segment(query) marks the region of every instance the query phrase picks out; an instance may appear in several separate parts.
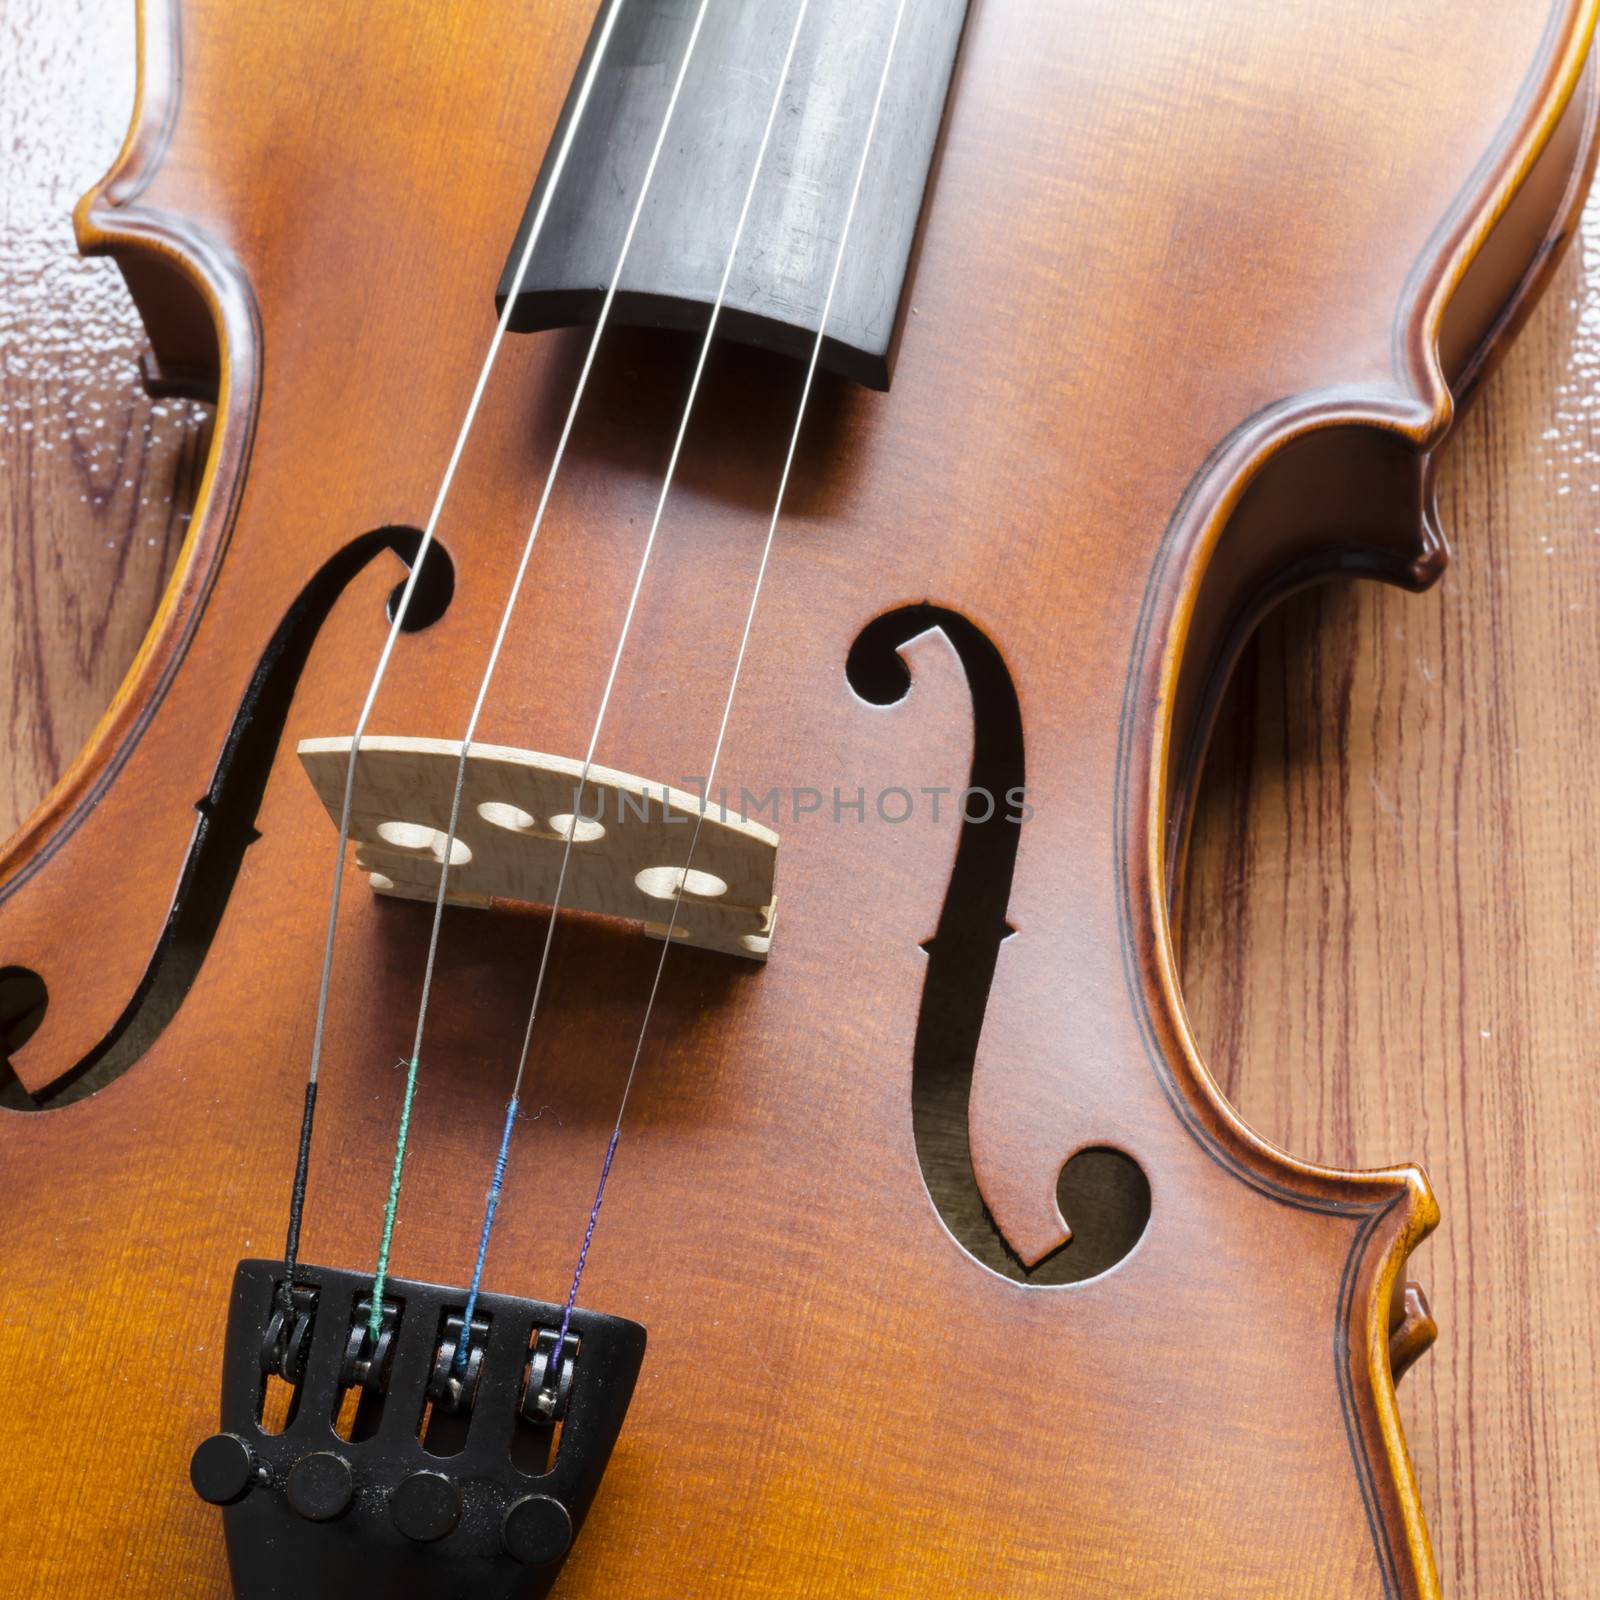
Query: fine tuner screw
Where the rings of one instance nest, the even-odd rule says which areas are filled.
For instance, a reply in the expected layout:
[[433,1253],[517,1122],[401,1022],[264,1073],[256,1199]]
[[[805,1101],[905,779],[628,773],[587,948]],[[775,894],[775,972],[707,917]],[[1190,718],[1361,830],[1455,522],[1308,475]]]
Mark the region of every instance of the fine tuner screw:
[[349,1463],[342,1457],[331,1451],[317,1451],[303,1457],[289,1470],[286,1483],[286,1493],[289,1505],[296,1513],[310,1521],[321,1522],[334,1520],[349,1508],[353,1495],[353,1479]]
[[559,1501],[544,1495],[528,1495],[519,1500],[508,1509],[502,1524],[502,1538],[506,1551],[525,1566],[547,1566],[562,1560],[572,1540],[571,1519],[566,1509]]
[[223,1432],[210,1436],[194,1450],[190,1465],[191,1483],[198,1495],[210,1504],[224,1506],[236,1503],[255,1485],[267,1482],[268,1474],[266,1467],[258,1465],[248,1444],[236,1434]]
[[458,1525],[461,1509],[461,1495],[457,1485],[442,1473],[424,1470],[410,1474],[395,1489],[389,1497],[389,1511],[396,1528],[409,1539],[421,1543],[433,1542],[448,1535]]

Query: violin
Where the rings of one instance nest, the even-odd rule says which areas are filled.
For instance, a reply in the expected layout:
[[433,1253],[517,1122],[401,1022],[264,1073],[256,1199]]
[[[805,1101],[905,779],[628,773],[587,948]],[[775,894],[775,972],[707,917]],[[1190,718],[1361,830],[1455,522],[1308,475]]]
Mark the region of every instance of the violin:
[[142,0],[138,104],[124,149],[75,214],[81,248],[116,259],[147,327],[152,391],[213,400],[216,430],[188,539],[148,639],[90,744],[0,856],[0,962],[7,993],[0,1154],[8,1195],[0,1363],[26,1397],[0,1419],[9,1593],[335,1597],[876,1596],[1427,1597],[1440,1593],[1394,1391],[1435,1330],[1406,1260],[1439,1215],[1421,1170],[1345,1171],[1303,1163],[1254,1134],[1217,1090],[1188,1027],[1172,939],[1193,792],[1228,671],[1263,612],[1295,588],[1349,573],[1420,589],[1445,566],[1432,480],[1452,427],[1560,259],[1595,166],[1594,0],[1461,0],[1441,41],[1434,8],[1232,0],[646,0],[399,8]]

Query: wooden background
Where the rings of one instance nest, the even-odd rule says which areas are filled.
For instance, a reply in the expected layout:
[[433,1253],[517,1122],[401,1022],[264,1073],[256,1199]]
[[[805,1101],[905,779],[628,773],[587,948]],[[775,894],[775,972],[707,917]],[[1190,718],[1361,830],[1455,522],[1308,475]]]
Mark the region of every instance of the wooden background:
[[[1544,305],[1462,429],[1442,477],[1439,500],[1458,559],[1437,591],[1420,599],[1357,585],[1300,597],[1270,621],[1246,657],[1224,716],[1201,801],[1182,933],[1191,1012],[1223,1087],[1256,1126],[1294,1152],[1346,1167],[1418,1158],[1430,1172],[1445,1220],[1415,1261],[1441,1326],[1440,1343],[1406,1381],[1401,1400],[1441,1569],[1451,1595],[1539,1599],[1600,1594],[1600,1281],[1600,1171],[1593,1066],[1600,981],[1600,713],[1600,457],[1592,426],[1600,379],[1600,206],[1596,206]],[[112,266],[75,260],[70,205],[111,158],[132,99],[132,0],[0,0],[0,449],[0,681],[9,684],[0,770],[0,832],[15,824],[74,755],[131,659],[180,539],[206,437],[201,407],[146,402],[136,384],[140,329]]]

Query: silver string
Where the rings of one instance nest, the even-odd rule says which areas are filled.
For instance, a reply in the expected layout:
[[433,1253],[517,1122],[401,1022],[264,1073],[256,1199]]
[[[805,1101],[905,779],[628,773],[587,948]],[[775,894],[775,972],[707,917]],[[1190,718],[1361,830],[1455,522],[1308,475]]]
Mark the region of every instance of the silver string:
[[285,1274],[280,1289],[280,1303],[286,1312],[292,1308],[293,1286],[309,1167],[312,1133],[331,986],[346,853],[348,849],[355,775],[361,743],[429,551],[513,314],[517,300],[604,59],[624,0],[609,0],[597,39],[551,168],[551,176],[531,224],[506,300],[494,331],[398,601],[352,736],[341,806],[304,1103],[285,1245]]
[[770,139],[782,101],[792,61],[810,0],[802,0],[778,79],[778,89],[770,109],[708,325],[701,344],[687,400],[673,446],[583,762],[575,800],[573,825],[567,836],[513,1089],[513,1097],[520,1095],[533,1030],[548,969],[558,911],[594,757],[645,578],[695,404]]
[[343,794],[308,1079],[314,1085],[318,1079],[332,976],[336,929],[350,828],[354,780],[360,745],[435,533],[502,344],[536,246],[542,231],[624,0],[610,0],[601,31],[551,170],[551,177],[536,213],[514,275],[513,286],[498,320],[390,626],[353,735]]
[[748,608],[713,752],[702,791],[702,797],[643,1016],[565,1306],[555,1351],[563,1350],[577,1296],[656,1000],[706,811],[752,633],[753,625],[805,418],[848,241],[875,136],[907,1],[898,0],[894,22],[813,346]]
[[[458,1366],[466,1360],[471,1323],[501,1189],[511,1136],[553,946],[554,933],[596,750],[680,458],[779,111],[811,0],[801,0],[777,77],[777,87],[769,109],[690,384],[583,761],[554,894],[494,1172],[486,1198],[485,1214],[464,1320],[465,1333],[456,1353]],[[459,805],[465,766],[458,770],[452,821]]]
[[[612,309],[710,2],[700,1],[594,329],[499,622],[459,752],[447,837],[441,851],[440,878],[435,900],[413,1044],[405,1088],[371,1299],[370,1326],[376,1338],[381,1316],[382,1294],[401,1186],[410,1115],[441,934],[443,914],[470,749],[499,662],[520,593]],[[569,851],[576,822],[566,841]]]
[[[498,664],[530,561],[611,311],[700,31],[710,0],[700,0],[692,31],[644,177],[587,351],[538,505],[494,639],[460,749],[423,979],[412,1053],[419,1056],[431,996],[454,843],[456,839],[470,751]],[[568,830],[563,857],[563,877],[577,827],[578,816]],[[661,515],[659,503],[646,548],[645,561]],[[668,482],[677,458],[676,445],[668,470]]]

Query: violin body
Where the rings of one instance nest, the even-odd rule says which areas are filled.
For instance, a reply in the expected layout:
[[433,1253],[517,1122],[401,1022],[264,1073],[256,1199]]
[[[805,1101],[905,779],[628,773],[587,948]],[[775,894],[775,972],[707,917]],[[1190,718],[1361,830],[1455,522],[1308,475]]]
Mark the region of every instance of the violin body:
[[[1314,1168],[1257,1138],[1221,1099],[1188,1030],[1171,941],[1188,803],[1228,665],[1264,608],[1298,585],[1354,572],[1420,588],[1444,567],[1430,478],[1456,413],[1549,275],[1586,189],[1594,155],[1593,0],[1466,0],[1453,6],[1341,0],[978,0],[962,40],[887,394],[822,381],[810,409],[720,770],[729,789],[818,793],[780,822],[779,923],[767,964],[673,952],[584,1283],[584,1303],[647,1326],[650,1347],[618,1447],[555,1592],[564,1596],[1429,1597],[1439,1591],[1399,1422],[1393,1379],[1427,1340],[1404,1263],[1438,1215],[1422,1172]],[[80,759],[0,858],[0,963],[40,974],[49,1005],[13,1058],[0,1128],[7,1220],[0,1363],[27,1398],[0,1417],[7,1594],[227,1594],[219,1518],[188,1487],[189,1452],[214,1426],[229,1286],[238,1259],[278,1249],[303,1091],[334,837],[295,745],[351,727],[493,324],[493,291],[594,17],[584,3],[410,6],[375,28],[368,8],[144,0],[139,104],[127,145],[76,217],[83,247],[117,257],[147,321],[157,384],[219,395],[214,451],[173,585],[122,691]],[[675,783],[706,769],[799,382],[792,362],[730,346],[714,354],[619,677],[598,759]],[[621,329],[603,343],[480,736],[578,757],[587,741],[687,383],[681,336]],[[564,916],[486,1285],[557,1301],[569,1280],[659,947],[632,928]],[[508,340],[438,533],[453,574],[425,626],[401,634],[373,734],[459,739],[583,355],[574,331]],[[394,1252],[407,1279],[463,1282],[547,920],[539,910],[448,910]],[[376,1248],[429,913],[350,880],[343,899],[303,1255],[330,1266],[369,1267]],[[1097,1226],[1062,1200],[1068,1159],[1110,1148],[1148,1183],[1148,1222],[1106,1271],[1051,1281]],[[886,791],[960,790],[981,768],[1025,783],[1028,814],[1002,849],[966,839],[957,809],[880,807]]]

